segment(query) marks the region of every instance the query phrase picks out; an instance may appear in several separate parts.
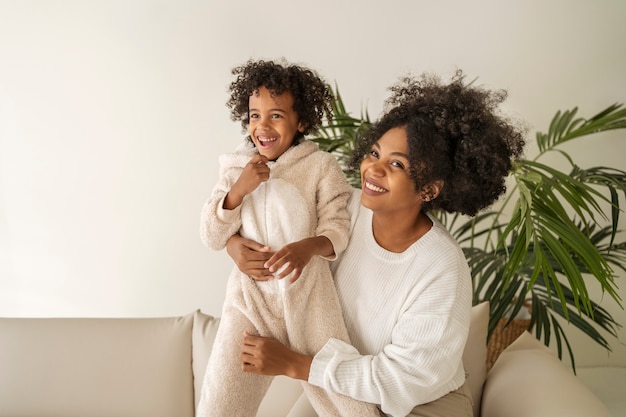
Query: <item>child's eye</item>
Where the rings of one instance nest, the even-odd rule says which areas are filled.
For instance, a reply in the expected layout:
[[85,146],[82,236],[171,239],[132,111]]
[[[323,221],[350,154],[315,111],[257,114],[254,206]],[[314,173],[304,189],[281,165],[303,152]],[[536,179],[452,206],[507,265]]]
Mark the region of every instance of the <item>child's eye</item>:
[[277,119],[275,118],[280,118],[283,117],[279,114],[272,114],[272,116],[270,117]]
[[404,165],[401,162],[397,161],[393,161],[391,162],[392,166],[402,169],[404,169]]
[[375,150],[371,150],[369,154],[371,156],[375,158],[378,158],[379,156],[378,152]]
[[250,119],[255,119],[259,118],[259,115],[257,114],[250,114]]

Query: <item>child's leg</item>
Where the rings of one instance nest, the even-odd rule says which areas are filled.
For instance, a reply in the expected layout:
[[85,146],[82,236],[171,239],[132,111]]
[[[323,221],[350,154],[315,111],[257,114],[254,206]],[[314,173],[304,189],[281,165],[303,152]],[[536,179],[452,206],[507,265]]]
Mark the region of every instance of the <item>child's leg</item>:
[[243,313],[237,308],[231,305],[224,308],[216,337],[203,380],[202,390],[196,413],[196,417],[254,417],[257,412],[259,405],[271,383],[272,377],[256,375],[244,372],[239,357],[244,330],[251,331],[253,327]]
[[[308,354],[316,354],[332,336],[346,342],[348,338],[339,301],[331,274],[325,261],[320,259],[318,264],[313,258],[305,270],[307,276],[301,276],[289,290],[285,299],[285,319],[290,345],[294,350]],[[366,403],[304,383],[303,388],[312,405],[320,417],[332,416],[351,417],[380,417],[379,410],[372,404]]]

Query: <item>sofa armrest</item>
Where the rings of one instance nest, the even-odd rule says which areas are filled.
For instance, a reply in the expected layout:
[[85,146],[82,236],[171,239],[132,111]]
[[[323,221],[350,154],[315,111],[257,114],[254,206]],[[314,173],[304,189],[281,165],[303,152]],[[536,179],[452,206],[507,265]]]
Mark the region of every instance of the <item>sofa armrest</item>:
[[535,338],[529,332],[525,332],[502,353],[487,376],[482,398],[481,417],[555,417],[559,416],[578,417],[611,417],[610,410],[561,362],[554,353]]

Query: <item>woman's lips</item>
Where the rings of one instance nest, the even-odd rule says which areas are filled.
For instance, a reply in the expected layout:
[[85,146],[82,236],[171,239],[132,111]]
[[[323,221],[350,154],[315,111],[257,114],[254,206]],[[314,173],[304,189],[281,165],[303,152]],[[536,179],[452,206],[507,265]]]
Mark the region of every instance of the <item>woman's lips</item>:
[[367,179],[366,179],[364,183],[364,188],[373,192],[381,194],[387,192],[388,190],[373,182]]

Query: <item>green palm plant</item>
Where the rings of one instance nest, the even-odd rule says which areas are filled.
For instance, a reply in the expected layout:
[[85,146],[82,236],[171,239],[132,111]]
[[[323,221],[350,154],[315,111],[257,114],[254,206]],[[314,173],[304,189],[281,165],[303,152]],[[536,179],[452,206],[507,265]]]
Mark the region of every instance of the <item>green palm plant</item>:
[[352,117],[346,109],[336,85],[334,90],[333,113],[334,116],[332,120],[326,120],[323,127],[318,132],[319,136],[311,139],[319,144],[320,148],[333,154],[337,158],[350,185],[356,188],[360,188],[360,176],[348,167],[350,157],[355,148],[356,141],[360,134],[366,130],[371,124],[369,116],[366,110],[362,111],[359,118]]
[[[563,319],[582,331],[598,344],[610,351],[610,344],[598,329],[602,329],[615,337],[620,326],[608,311],[590,298],[588,280],[593,281],[623,309],[618,291],[616,270],[626,271],[626,242],[619,240],[620,196],[626,196],[626,171],[609,167],[580,168],[561,145],[576,139],[591,140],[596,133],[626,128],[626,110],[622,104],[614,104],[588,119],[577,117],[577,108],[555,114],[547,133],[536,133],[538,153],[534,158],[517,161],[510,175],[512,184],[501,203],[471,218],[461,215],[437,214],[463,248],[472,272],[474,304],[487,300],[490,304],[489,338],[500,321],[509,322],[529,305],[530,320],[529,329],[548,346],[554,338],[561,359],[565,345],[574,369],[575,365],[573,351],[561,323]],[[345,163],[360,132],[370,125],[369,117],[353,118],[347,113],[339,92],[335,90],[335,121],[327,122],[317,140],[321,148],[332,152],[337,156],[353,186],[360,187],[358,173],[349,171]],[[568,173],[542,162],[548,153],[558,152],[570,167]]]

